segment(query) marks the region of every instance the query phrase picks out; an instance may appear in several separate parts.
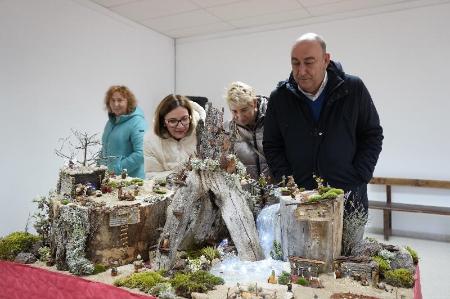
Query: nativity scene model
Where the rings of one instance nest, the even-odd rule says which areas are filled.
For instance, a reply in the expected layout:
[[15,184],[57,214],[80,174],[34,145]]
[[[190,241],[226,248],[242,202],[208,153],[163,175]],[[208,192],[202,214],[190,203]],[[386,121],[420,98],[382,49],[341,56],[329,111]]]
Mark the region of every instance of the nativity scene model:
[[321,178],[316,178],[319,187],[315,190],[298,189],[291,176],[276,185],[269,184],[269,178],[262,177],[257,181],[247,177],[245,167],[232,152],[233,140],[223,131],[223,112],[208,103],[206,120],[197,126],[197,154],[184,163],[177,172],[166,178],[144,180],[130,177],[125,172],[113,174],[97,163],[90,165],[86,154],[90,145],[98,145],[91,135],[76,133],[76,137],[85,145],[82,162],[73,161],[74,155],[64,154],[61,149],[56,152],[70,161],[60,171],[56,190],[35,200],[38,205],[35,227],[39,237],[19,232],[0,239],[0,258],[30,263],[39,259],[41,265],[88,277],[104,273],[115,278],[114,285],[132,288],[162,298],[287,298],[314,298],[386,298],[411,298],[417,254],[412,249],[383,244],[371,239],[366,239],[345,249],[350,253],[343,257],[343,208],[347,195],[342,190],[323,185]]

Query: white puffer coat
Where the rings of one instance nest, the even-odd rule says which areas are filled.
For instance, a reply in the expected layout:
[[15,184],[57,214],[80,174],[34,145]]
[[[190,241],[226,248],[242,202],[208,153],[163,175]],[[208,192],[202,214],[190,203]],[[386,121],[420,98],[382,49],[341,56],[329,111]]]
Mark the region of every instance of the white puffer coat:
[[154,133],[153,130],[149,130],[144,139],[144,161],[146,178],[165,176],[177,170],[177,168],[184,162],[188,160],[190,156],[196,152],[197,140],[195,132],[196,132],[196,126],[199,119],[205,120],[206,114],[205,110],[201,106],[194,102],[190,101],[191,107],[193,108],[192,123],[194,127],[190,134],[178,141],[171,137],[165,139],[161,138]]

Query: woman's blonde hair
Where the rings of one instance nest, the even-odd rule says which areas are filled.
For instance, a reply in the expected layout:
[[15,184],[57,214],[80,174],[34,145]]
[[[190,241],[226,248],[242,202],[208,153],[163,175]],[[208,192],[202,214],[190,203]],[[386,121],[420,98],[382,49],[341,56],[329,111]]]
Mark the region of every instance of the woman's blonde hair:
[[130,90],[130,89],[125,86],[117,85],[115,85],[110,87],[107,91],[104,99],[104,103],[108,112],[108,113],[112,113],[110,106],[110,101],[114,93],[117,92],[121,94],[121,96],[127,99],[127,114],[128,114],[134,111],[137,105],[137,101],[134,95]]
[[193,110],[190,104],[190,101],[186,96],[170,94],[163,99],[158,106],[155,112],[154,125],[154,133],[161,138],[168,138],[169,133],[165,125],[165,116],[174,109],[178,107],[182,107],[188,110],[189,115],[191,118],[191,122],[187,134],[188,136],[193,131],[192,118]]
[[227,90],[226,97],[228,104],[247,105],[252,102],[256,99],[256,93],[254,88],[245,83],[238,81],[231,83]]

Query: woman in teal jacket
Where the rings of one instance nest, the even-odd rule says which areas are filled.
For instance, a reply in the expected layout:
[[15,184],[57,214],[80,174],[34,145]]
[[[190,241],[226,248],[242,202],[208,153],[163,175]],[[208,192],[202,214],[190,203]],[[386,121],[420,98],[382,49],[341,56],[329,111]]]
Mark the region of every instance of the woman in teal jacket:
[[137,105],[136,99],[132,92],[125,86],[113,86],[108,89],[105,98],[105,105],[108,112],[109,119],[105,127],[102,138],[102,156],[103,164],[107,165],[109,170],[119,175],[123,169],[127,170],[128,175],[133,177],[144,178],[143,137],[148,125],[146,121],[142,110]]

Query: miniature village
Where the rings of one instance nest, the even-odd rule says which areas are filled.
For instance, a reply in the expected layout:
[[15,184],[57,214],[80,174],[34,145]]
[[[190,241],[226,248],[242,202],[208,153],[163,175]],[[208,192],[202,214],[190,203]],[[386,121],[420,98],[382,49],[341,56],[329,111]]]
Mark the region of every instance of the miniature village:
[[[60,171],[56,190],[34,200],[38,207],[34,225],[38,236],[18,231],[0,239],[0,258],[70,273],[164,298],[412,298],[415,266],[418,262],[417,252],[408,247],[404,248],[381,243],[367,238],[358,243],[342,242],[343,227],[347,225],[347,232],[351,232],[351,223],[362,216],[356,212],[348,222],[343,221],[344,203],[348,195],[342,190],[323,185],[322,178],[315,178],[318,186],[317,190],[304,190],[296,185],[292,177],[287,178],[277,185],[270,184],[268,178],[262,177],[256,182],[247,176],[244,166],[231,151],[233,142],[223,130],[223,112],[208,104],[206,120],[197,126],[198,154],[189,160],[175,173],[166,178],[145,180],[129,177],[126,170],[118,174],[109,173],[105,166],[89,165],[86,155],[81,163],[70,160]],[[257,275],[256,265],[268,261],[269,266],[262,271],[262,279],[252,281]],[[259,222],[263,214],[270,220],[263,230]],[[96,144],[90,136],[79,134],[76,138]],[[226,271],[239,269],[245,272],[232,272],[228,277]],[[59,156],[74,158],[70,154],[65,156],[59,149]],[[231,260],[236,261],[230,266],[226,263]]]

